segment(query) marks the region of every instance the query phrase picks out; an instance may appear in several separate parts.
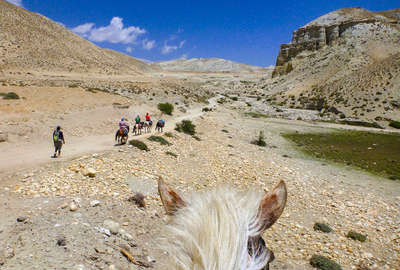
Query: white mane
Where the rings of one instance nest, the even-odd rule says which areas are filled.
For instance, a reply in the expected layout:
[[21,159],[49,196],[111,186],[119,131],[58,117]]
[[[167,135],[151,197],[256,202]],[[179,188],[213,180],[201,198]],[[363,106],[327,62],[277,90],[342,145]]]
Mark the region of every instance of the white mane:
[[255,192],[241,192],[226,187],[194,195],[187,201],[191,203],[179,210],[172,218],[164,234],[163,249],[167,251],[169,260],[166,269],[183,270],[260,270],[266,265],[270,255],[265,249],[259,255],[250,257],[248,253],[248,239],[261,234],[257,216],[262,194]]

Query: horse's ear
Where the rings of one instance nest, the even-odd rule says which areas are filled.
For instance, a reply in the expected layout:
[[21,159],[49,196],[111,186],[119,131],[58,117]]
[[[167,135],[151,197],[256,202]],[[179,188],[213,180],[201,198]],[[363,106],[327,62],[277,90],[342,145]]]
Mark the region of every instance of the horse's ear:
[[260,232],[262,232],[270,227],[275,223],[282,213],[286,204],[287,196],[287,190],[284,181],[280,181],[280,183],[274,188],[272,192],[265,194],[260,203],[258,211],[259,223]]
[[186,202],[181,198],[179,194],[175,192],[172,188],[169,187],[160,176],[158,180],[158,191],[163,204],[165,210],[168,215],[172,215],[180,208],[182,208],[186,206]]

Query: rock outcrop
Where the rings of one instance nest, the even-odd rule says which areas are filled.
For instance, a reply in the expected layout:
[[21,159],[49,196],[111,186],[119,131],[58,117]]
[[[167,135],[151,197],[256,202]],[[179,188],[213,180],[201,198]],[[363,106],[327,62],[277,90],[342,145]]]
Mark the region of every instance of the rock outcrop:
[[365,25],[380,23],[396,25],[400,25],[400,9],[382,12],[372,12],[359,8],[354,8],[352,9],[343,9],[326,14],[293,32],[291,43],[281,45],[279,54],[276,61],[276,66],[272,75],[273,77],[286,74],[293,70],[293,66],[291,60],[304,51],[313,51],[318,50],[325,46],[334,44],[348,28],[353,28],[358,25],[367,24]]

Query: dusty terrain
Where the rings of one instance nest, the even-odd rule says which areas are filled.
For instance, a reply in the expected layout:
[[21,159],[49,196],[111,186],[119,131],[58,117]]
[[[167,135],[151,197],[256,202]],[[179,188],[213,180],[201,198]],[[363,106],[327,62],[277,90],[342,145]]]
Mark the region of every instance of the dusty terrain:
[[[339,125],[275,119],[252,119],[229,105],[211,104],[207,106],[215,108],[213,112],[202,113],[199,104],[191,106],[185,113],[180,112],[167,120],[167,125],[174,137],[165,137],[172,145],[164,146],[138,136],[151,148],[148,153],[129,146],[114,146],[113,132],[121,114],[133,114],[146,111],[156,115],[155,106],[134,104],[140,99],[130,99],[100,92],[93,93],[77,88],[64,94],[57,104],[57,98],[52,106],[41,106],[38,100],[44,100],[47,93],[61,89],[42,89],[36,101],[31,100],[36,95],[19,92],[25,99],[8,106],[2,103],[2,110],[9,109],[6,116],[25,117],[27,125],[32,124],[31,149],[19,146],[19,136],[15,133],[2,149],[0,240],[2,244],[2,269],[43,269],[131,269],[140,269],[144,267],[134,265],[121,255],[119,248],[129,249],[136,259],[157,269],[167,269],[163,265],[164,254],[160,251],[157,238],[162,234],[162,227],[166,220],[156,190],[156,176],[161,175],[179,191],[187,196],[193,191],[206,190],[222,184],[228,184],[243,188],[269,189],[280,180],[287,181],[289,192],[288,205],[282,217],[264,236],[268,246],[274,251],[277,258],[270,269],[311,269],[308,261],[315,252],[330,257],[342,265],[343,269],[356,269],[360,262],[369,265],[373,269],[396,269],[400,261],[398,230],[400,198],[400,187],[397,182],[379,178],[354,169],[312,160],[296,152],[279,134],[286,131],[327,131],[328,127],[343,128]],[[62,121],[67,142],[62,159],[51,159],[52,148],[48,134],[56,123]],[[172,130],[175,122],[186,117],[193,119],[201,141]],[[350,240],[344,236],[350,229],[368,234],[368,241],[363,243]],[[335,229],[329,235],[312,230],[315,221],[328,222]],[[139,208],[128,199],[138,191],[145,195],[146,209]],[[266,133],[267,148],[261,148],[249,143],[262,130]],[[117,222],[123,230],[115,235],[105,230],[110,226],[107,220]],[[18,149],[22,162],[7,160],[14,148]],[[129,110],[111,106],[115,102],[132,104]],[[89,168],[96,170],[95,177],[85,176]],[[70,212],[70,202],[75,202],[79,209]],[[166,154],[166,150],[176,154],[176,158]],[[45,120],[42,125],[33,125],[41,119]],[[87,102],[78,103],[87,94]],[[40,117],[28,112],[34,110]],[[23,107],[16,103],[27,102]],[[69,104],[72,99],[76,107]]]

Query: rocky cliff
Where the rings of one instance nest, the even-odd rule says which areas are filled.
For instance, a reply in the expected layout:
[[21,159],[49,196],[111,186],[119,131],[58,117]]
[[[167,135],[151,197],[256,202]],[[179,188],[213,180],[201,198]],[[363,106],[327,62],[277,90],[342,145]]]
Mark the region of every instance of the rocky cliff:
[[373,25],[392,26],[400,26],[400,9],[393,10],[382,12],[371,12],[367,10],[359,8],[352,8],[350,9],[343,9],[326,14],[293,32],[293,36],[290,43],[281,45],[279,54],[276,61],[276,66],[273,73],[273,77],[286,74],[292,71],[294,67],[291,60],[300,54],[305,51],[315,51],[327,46],[333,45],[341,37],[348,31],[352,32],[355,29],[368,27]]
[[319,18],[294,31],[291,43],[282,45],[272,77],[268,80],[260,81],[259,87],[267,96],[269,102],[275,105],[297,109],[317,110],[321,114],[331,119],[376,122],[385,127],[392,120],[400,121],[400,9],[377,12],[373,12],[358,8],[336,10]]

